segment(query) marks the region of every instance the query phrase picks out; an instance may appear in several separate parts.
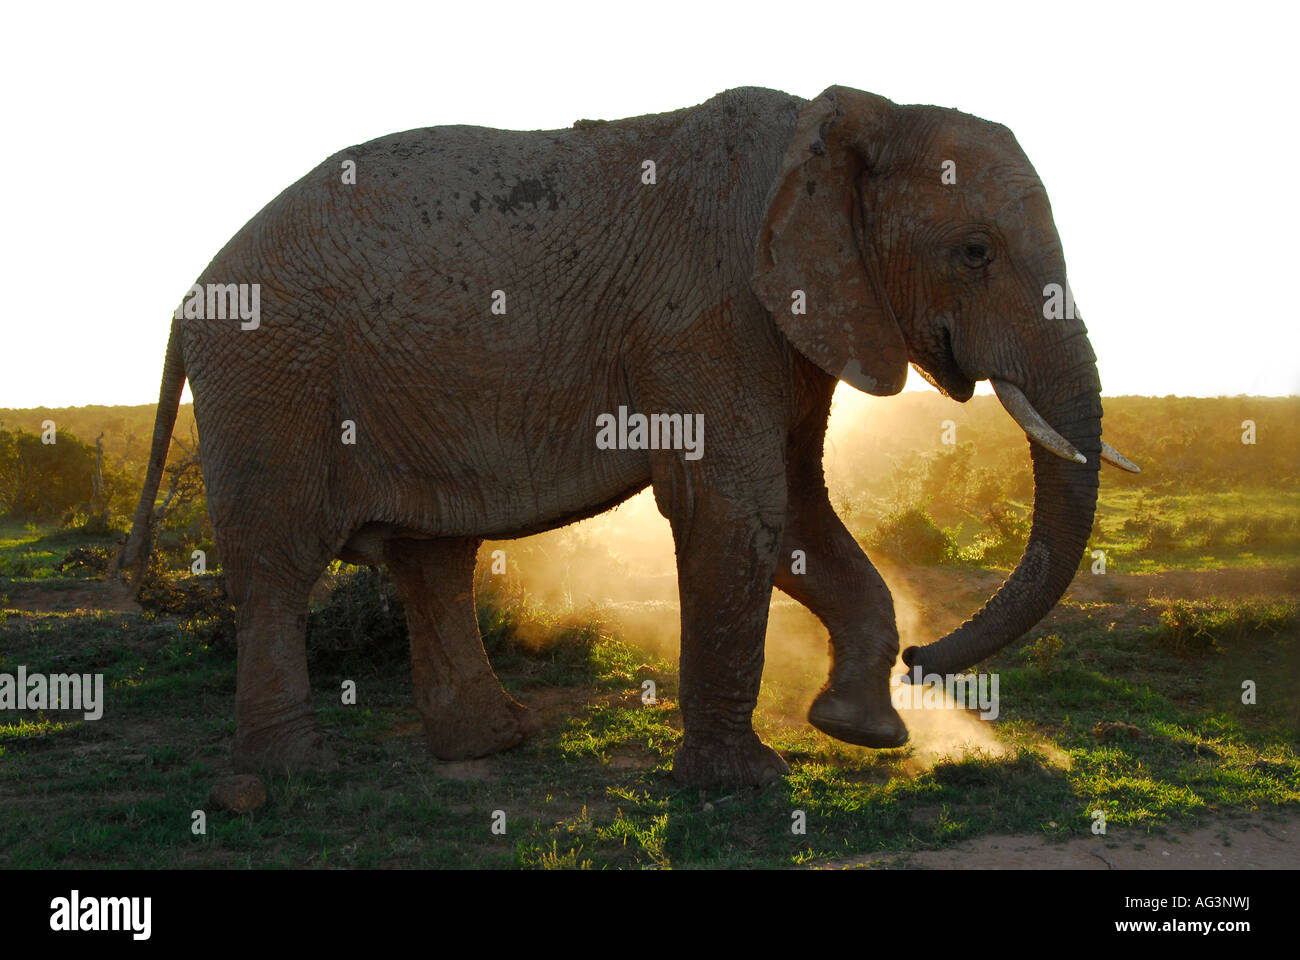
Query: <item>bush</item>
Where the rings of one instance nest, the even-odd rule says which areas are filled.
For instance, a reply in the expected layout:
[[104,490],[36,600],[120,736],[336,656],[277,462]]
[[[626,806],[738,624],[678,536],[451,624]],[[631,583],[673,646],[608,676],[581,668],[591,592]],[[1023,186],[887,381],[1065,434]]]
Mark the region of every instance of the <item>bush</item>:
[[1021,516],[1011,505],[1001,501],[995,501],[988,506],[982,518],[989,531],[977,537],[975,543],[963,553],[970,562],[1008,566],[1018,562],[1025,548],[1031,525],[1030,518]]
[[1178,527],[1177,537],[1188,546],[1204,549],[1221,548],[1240,540],[1242,532],[1241,524],[1232,520],[1218,519],[1206,513],[1196,513],[1183,521]]
[[1051,634],[1031,641],[1020,650],[1021,659],[1041,670],[1052,672],[1058,667],[1060,655],[1064,648],[1064,641],[1057,634]]
[[131,524],[127,518],[112,514],[107,509],[94,514],[81,509],[74,509],[66,512],[61,521],[61,527],[92,537],[106,537],[128,532]]
[[134,484],[123,474],[104,465],[102,476],[104,486],[96,507],[92,508],[91,501],[95,499],[96,449],[94,445],[83,442],[67,430],[59,430],[52,444],[44,444],[40,435],[19,430],[13,432],[0,430],[0,514],[15,518],[48,521],[64,517],[71,511],[85,511],[106,519],[110,506],[119,507],[127,501]]
[[982,508],[989,510],[997,506],[1005,506],[1004,501],[1008,494],[1006,482],[1000,473],[991,469],[983,468],[978,471],[973,493],[970,498],[970,504],[974,509]]
[[1153,521],[1148,525],[1141,549],[1147,552],[1162,552],[1176,549],[1180,544],[1174,524],[1162,521]]
[[150,555],[143,578],[137,586],[136,598],[145,612],[157,616],[168,615],[189,619],[215,617],[231,606],[225,591],[224,579],[218,572],[176,577],[165,567],[160,551],[154,550]]
[[1206,513],[1199,512],[1185,518],[1177,528],[1176,537],[1188,546],[1203,549],[1225,546],[1232,533],[1232,524],[1218,520]]
[[390,667],[409,662],[409,638],[404,608],[391,579],[375,567],[358,567],[337,575],[327,602],[309,614],[307,624],[307,642],[309,663],[326,669],[345,672],[359,667],[376,668]]
[[218,573],[176,577],[167,569],[158,549],[150,553],[144,574],[136,590],[136,599],[146,614],[154,616],[174,616],[180,618],[185,628],[192,630],[199,641],[228,656],[235,656],[236,612],[225,590],[224,578]]
[[1245,546],[1251,547],[1287,545],[1296,543],[1296,516],[1270,516],[1253,516],[1246,521],[1243,540]]
[[1223,645],[1257,637],[1271,638],[1300,627],[1300,607],[1295,600],[1264,600],[1254,599],[1232,600],[1214,599],[1200,600],[1167,599],[1156,602],[1159,609],[1159,626],[1147,634],[1153,644],[1178,652],[1212,652]]
[[114,556],[115,548],[91,545],[81,545],[66,553],[55,567],[56,572],[71,576],[80,571],[84,571],[102,576],[110,570]]
[[1153,515],[1146,507],[1143,493],[1139,495],[1133,508],[1133,514],[1124,520],[1122,526],[1123,533],[1129,537],[1140,541],[1144,541],[1154,520]]
[[540,608],[521,592],[510,594],[495,590],[488,590],[479,595],[477,619],[485,648],[494,666],[500,669],[518,669],[528,661],[582,674],[590,673],[601,637],[601,621],[593,611],[581,614],[573,610],[561,617]]
[[951,534],[939,526],[924,507],[912,506],[893,513],[879,524],[869,540],[870,545],[881,553],[896,560],[918,564],[933,565],[952,560],[956,554],[956,544]]

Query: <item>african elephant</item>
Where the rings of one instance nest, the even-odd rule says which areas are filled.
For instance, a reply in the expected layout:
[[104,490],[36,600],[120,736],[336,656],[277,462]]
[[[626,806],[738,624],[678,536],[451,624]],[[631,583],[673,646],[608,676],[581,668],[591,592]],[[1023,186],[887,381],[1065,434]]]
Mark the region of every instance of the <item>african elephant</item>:
[[[146,484],[119,566],[136,570],[148,554],[151,516],[184,379],[192,383],[208,502],[238,629],[236,768],[271,771],[317,764],[330,756],[313,716],[303,635],[308,591],[331,560],[388,565],[408,611],[415,696],[433,755],[452,760],[514,747],[532,728],[528,710],[505,693],[486,658],[476,626],[471,578],[481,540],[519,537],[596,515],[650,485],[675,539],[681,610],[680,700],[685,734],[674,758],[674,777],[695,785],[763,783],[788,768],[752,731],[773,584],[807,606],[830,630],[833,668],[808,713],[813,726],[842,741],[879,748],[903,745],[908,732],[889,700],[889,674],[899,648],[891,593],[829,504],[822,473],[823,441],[836,380],[881,397],[901,390],[910,361],[943,393],[962,402],[986,378],[1030,437],[1036,492],[1031,536],[1021,563],[981,612],[945,639],[904,653],[906,663],[941,673],[970,665],[1020,636],[1055,604],[1071,579],[1090,534],[1103,449],[1100,394],[1094,354],[1078,317],[1046,318],[1044,287],[1066,284],[1065,263],[1044,188],[1007,128],[948,109],[898,104],[838,85],[810,101],[772,90],[740,87],[676,112],[532,133],[449,125],[394,134],[336,153],[269,203],[214,257],[172,322]],[[236,284],[250,285],[258,316],[233,316]],[[698,449],[685,450],[676,423],[699,424]],[[654,415],[655,437],[624,428],[638,415]],[[792,551],[805,551],[806,573],[793,573]]]

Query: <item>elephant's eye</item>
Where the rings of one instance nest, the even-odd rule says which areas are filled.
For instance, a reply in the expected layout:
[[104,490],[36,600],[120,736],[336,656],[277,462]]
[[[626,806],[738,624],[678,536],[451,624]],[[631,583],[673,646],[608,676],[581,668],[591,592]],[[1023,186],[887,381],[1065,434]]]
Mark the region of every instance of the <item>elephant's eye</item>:
[[988,245],[980,242],[972,242],[965,245],[962,249],[962,254],[968,265],[976,268],[985,266],[991,259]]

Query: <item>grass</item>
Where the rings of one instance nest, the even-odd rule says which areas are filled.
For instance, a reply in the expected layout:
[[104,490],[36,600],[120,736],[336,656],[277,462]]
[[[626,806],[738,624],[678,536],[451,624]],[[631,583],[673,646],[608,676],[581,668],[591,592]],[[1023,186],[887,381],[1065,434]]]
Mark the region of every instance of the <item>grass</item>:
[[[541,712],[546,726],[523,747],[486,760],[449,765],[430,762],[417,721],[400,637],[377,648],[349,647],[349,608],[339,593],[312,615],[319,644],[312,661],[315,704],[328,739],[341,758],[338,770],[268,780],[269,805],[244,817],[208,808],[213,780],[227,772],[234,727],[234,662],[207,623],[129,613],[8,611],[0,624],[0,671],[103,672],[108,705],[100,722],[60,713],[14,715],[0,730],[0,867],[279,867],[768,868],[806,865],[840,857],[932,849],[992,833],[1027,832],[1057,838],[1089,836],[1094,811],[1103,810],[1109,823],[1157,831],[1217,816],[1300,807],[1300,701],[1289,679],[1300,675],[1297,604],[1231,599],[1066,602],[1041,626],[1038,640],[1003,652],[988,665],[1001,676],[1001,715],[992,730],[1005,755],[958,752],[922,763],[912,747],[877,752],[830,741],[797,717],[807,704],[800,684],[775,675],[766,682],[755,727],[792,765],[788,779],[759,791],[703,791],[679,787],[670,777],[673,751],[682,736],[675,665],[628,644],[597,617],[554,617],[518,596],[487,596],[480,608],[480,628],[506,688]],[[26,530],[0,542],[3,555],[58,553],[65,540]],[[339,702],[344,679],[357,680],[357,706]],[[206,834],[191,832],[195,810],[206,812]],[[644,681],[653,679],[657,702],[642,702]],[[33,579],[59,583],[52,563]],[[1241,702],[1247,680],[1255,684],[1255,703]],[[492,832],[496,810],[504,814],[505,834]]]
[[1102,534],[1089,546],[1106,550],[1108,566],[1118,572],[1153,572],[1176,569],[1199,570],[1232,567],[1260,567],[1295,562],[1300,556],[1300,493],[1283,490],[1155,495],[1134,490],[1103,490],[1097,507]]
[[[1283,490],[1165,494],[1103,486],[1099,495],[1093,533],[1083,567],[1091,566],[1093,549],[1104,550],[1108,571],[1120,573],[1150,573],[1174,570],[1207,570],[1288,565],[1300,561],[1300,493]],[[1018,562],[1024,550],[1032,501],[1001,500],[991,508],[911,503],[902,506],[887,500],[842,503],[842,515],[866,518],[850,526],[860,541],[882,556],[914,564],[944,564],[1007,571]]]

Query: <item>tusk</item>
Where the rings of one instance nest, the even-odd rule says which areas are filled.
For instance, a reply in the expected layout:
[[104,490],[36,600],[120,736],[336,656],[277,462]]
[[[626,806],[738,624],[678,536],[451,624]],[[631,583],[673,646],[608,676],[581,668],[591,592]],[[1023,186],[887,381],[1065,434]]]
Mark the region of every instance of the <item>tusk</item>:
[[1052,428],[1034,408],[1019,388],[1005,381],[993,379],[991,383],[999,400],[1007,411],[1029,436],[1051,452],[1065,459],[1083,464],[1087,464],[1087,458],[1076,450],[1069,442]]
[[1141,468],[1109,445],[1103,441],[1101,444],[1101,459],[1106,462],[1125,470],[1134,473],[1141,473]]

